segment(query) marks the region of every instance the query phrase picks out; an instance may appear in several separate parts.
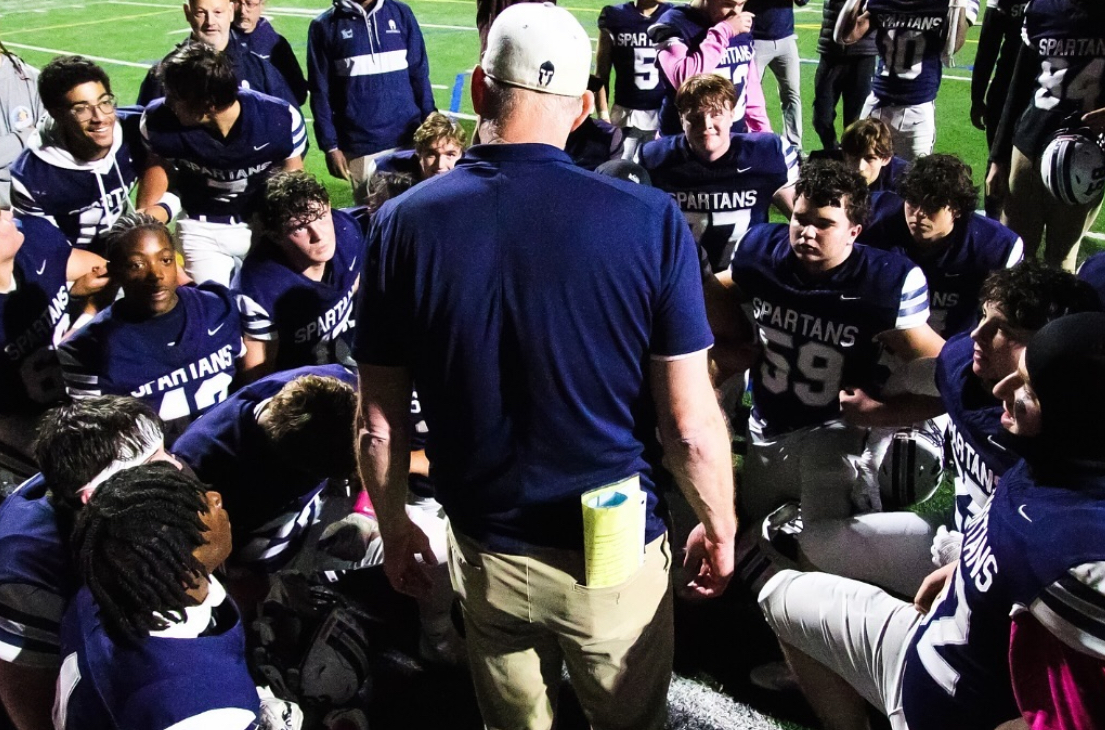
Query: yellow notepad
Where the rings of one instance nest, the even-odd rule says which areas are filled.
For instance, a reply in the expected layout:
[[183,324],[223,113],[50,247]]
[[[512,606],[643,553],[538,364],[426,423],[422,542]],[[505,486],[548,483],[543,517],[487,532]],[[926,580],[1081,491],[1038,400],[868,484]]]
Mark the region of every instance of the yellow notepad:
[[640,488],[639,476],[635,475],[624,480],[585,492],[581,497],[583,515],[586,586],[596,588],[615,586],[625,582],[637,572],[643,559],[647,494]]

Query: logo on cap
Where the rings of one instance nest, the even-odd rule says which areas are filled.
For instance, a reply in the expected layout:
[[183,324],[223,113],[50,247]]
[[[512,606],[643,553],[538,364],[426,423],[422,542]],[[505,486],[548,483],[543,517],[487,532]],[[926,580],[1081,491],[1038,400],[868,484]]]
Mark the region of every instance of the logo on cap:
[[545,61],[539,68],[539,84],[542,86],[548,87],[552,81],[555,70],[554,66],[551,61]]

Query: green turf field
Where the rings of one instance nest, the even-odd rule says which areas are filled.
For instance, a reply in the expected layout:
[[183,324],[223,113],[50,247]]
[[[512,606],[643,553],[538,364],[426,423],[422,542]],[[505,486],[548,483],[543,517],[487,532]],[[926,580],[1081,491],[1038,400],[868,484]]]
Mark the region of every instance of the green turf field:
[[[41,66],[58,53],[78,53],[97,59],[111,75],[116,92],[123,103],[134,99],[146,67],[162,57],[187,32],[179,0],[92,0],[88,2],[69,0],[0,0],[0,39],[35,66]],[[474,0],[408,0],[423,27],[431,63],[431,78],[439,108],[471,115],[466,72],[476,63],[478,50]],[[937,151],[957,153],[974,168],[976,180],[981,182],[986,153],[983,133],[971,127],[968,116],[970,71],[978,31],[975,27],[957,61],[959,67],[947,70],[937,106]],[[812,85],[816,61],[816,41],[821,18],[821,3],[816,0],[795,11],[803,64],[804,142],[808,150],[818,146],[811,125]],[[266,14],[280,33],[286,36],[303,62],[309,20],[327,7],[325,0],[269,0]],[[588,29],[595,28],[598,12],[605,0],[561,0]],[[776,128],[781,128],[775,83],[769,73],[764,85],[769,112]],[[1100,216],[1093,230],[1097,235],[1084,248],[1105,246],[1105,216]],[[326,178],[324,161],[316,149],[308,155],[307,168]],[[347,205],[351,199],[344,185],[331,180],[336,205]]]

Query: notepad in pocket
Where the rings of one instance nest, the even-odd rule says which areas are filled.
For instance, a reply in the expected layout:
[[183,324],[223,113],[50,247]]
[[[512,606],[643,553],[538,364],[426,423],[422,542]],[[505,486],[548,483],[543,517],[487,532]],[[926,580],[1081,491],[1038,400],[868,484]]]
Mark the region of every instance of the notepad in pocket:
[[587,491],[581,497],[583,515],[586,585],[591,588],[611,587],[625,582],[637,572],[643,561],[647,494],[640,486],[639,476],[635,475],[618,482]]

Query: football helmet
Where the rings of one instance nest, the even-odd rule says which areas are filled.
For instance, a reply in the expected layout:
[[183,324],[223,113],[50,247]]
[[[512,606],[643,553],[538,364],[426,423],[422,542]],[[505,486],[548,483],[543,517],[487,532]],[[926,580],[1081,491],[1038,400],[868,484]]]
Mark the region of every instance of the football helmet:
[[1105,153],[1100,138],[1088,129],[1071,129],[1067,128],[1055,133],[1044,149],[1040,159],[1040,172],[1045,186],[1056,199],[1068,205],[1087,205],[1100,201],[1105,184]]
[[944,464],[943,439],[939,431],[934,428],[910,428],[900,429],[894,433],[879,466],[878,475],[879,488],[883,509],[887,511],[900,510],[929,499],[940,485]]

